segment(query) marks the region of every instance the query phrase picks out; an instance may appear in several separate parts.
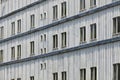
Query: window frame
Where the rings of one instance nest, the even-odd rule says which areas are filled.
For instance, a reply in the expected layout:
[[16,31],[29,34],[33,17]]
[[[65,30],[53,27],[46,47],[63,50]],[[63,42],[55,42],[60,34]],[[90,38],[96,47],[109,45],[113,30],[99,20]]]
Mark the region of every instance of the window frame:
[[86,26],[82,26],[84,27],[80,27],[80,44],[83,43],[87,42],[86,41]]
[[3,39],[4,35],[4,26],[1,26],[0,29],[0,39]]
[[53,21],[58,19],[58,5],[54,5],[53,8]]
[[67,46],[67,32],[62,32],[61,35],[61,47],[64,48]]
[[30,29],[35,28],[35,14],[31,14],[33,15],[30,15]]
[[97,25],[98,24],[94,23],[90,25],[90,37],[91,41],[95,41],[97,38]]
[[67,2],[65,1],[61,3],[61,18],[63,18],[67,16]]
[[53,35],[53,50],[59,49],[58,48],[58,34],[54,34],[56,35]]

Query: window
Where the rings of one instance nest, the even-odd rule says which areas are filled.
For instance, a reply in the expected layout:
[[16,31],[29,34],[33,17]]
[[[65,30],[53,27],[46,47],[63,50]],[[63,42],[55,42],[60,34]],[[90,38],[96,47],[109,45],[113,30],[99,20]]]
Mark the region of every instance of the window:
[[46,34],[44,34],[44,41],[46,41]]
[[33,15],[35,14],[31,15],[31,19],[29,20],[31,20],[30,25],[31,23],[31,29],[35,27],[35,15]]
[[21,45],[18,45],[17,48],[17,59],[21,59]]
[[44,53],[46,53],[46,48],[44,48]]
[[61,3],[61,14],[62,18],[65,17],[66,17],[66,12],[67,8],[66,10],[67,6],[66,8],[66,2],[62,2],[64,3]]
[[80,80],[86,80],[86,69],[81,69],[80,72]]
[[17,31],[19,34],[21,31],[21,19],[17,21],[18,26]]
[[120,64],[114,64],[113,67],[113,80],[120,80]]
[[43,14],[40,14],[41,18],[42,21],[43,18]]
[[57,73],[53,73],[53,80],[58,80],[58,73],[56,72]]
[[53,49],[57,49],[58,47],[58,35],[56,34],[57,35],[53,35]]
[[81,11],[85,9],[85,0],[80,0],[80,9]]
[[15,47],[11,47],[11,60],[15,60]]
[[43,64],[41,62],[41,71],[43,68]]
[[31,75],[30,80],[34,80],[34,76],[32,76]]
[[62,80],[67,80],[67,75],[65,71],[63,72],[62,73]]
[[0,26],[0,39],[3,39],[4,29],[3,25],[1,28]]
[[44,19],[46,19],[46,12],[44,12]]
[[15,35],[15,22],[12,22],[11,25],[12,25],[11,32],[12,35]]
[[0,62],[3,62],[3,50],[0,50]]
[[97,68],[96,67],[92,67],[91,70],[91,80],[97,80]]
[[34,46],[34,41],[30,42],[30,56],[34,55],[34,49],[35,51]]
[[82,43],[86,41],[86,28],[85,27],[81,27],[80,30],[80,43]]
[[44,63],[44,69],[46,69],[46,63]]
[[120,17],[115,17],[117,18],[113,18],[113,34],[119,34],[120,32]]
[[41,54],[43,54],[43,49],[41,49]]
[[43,40],[43,35],[41,35],[41,43]]
[[90,0],[90,6],[91,8],[96,6],[96,0]]
[[91,33],[91,40],[95,40],[96,38],[97,33],[96,30],[97,32],[96,28],[96,24],[92,24],[90,25]]
[[21,78],[17,78],[17,80],[21,80]]
[[62,48],[66,47],[66,41],[67,43],[66,36],[66,32],[64,32],[61,34],[62,44]]
[[53,20],[57,20],[58,18],[58,6],[56,5],[54,6],[53,7]]

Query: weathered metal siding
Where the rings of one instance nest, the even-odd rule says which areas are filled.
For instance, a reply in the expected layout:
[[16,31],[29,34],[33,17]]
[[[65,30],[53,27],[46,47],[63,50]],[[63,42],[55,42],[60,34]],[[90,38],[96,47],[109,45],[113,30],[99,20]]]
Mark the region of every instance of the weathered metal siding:
[[[0,79],[2,80],[6,80],[10,79],[15,78],[15,79],[20,77],[23,80],[29,80],[30,75],[31,76],[35,76],[35,80],[39,80],[40,79],[44,80],[53,79],[52,74],[52,73],[57,72],[58,72],[59,76],[59,79],[61,80],[61,72],[63,71],[67,71],[67,80],[80,79],[80,69],[85,68],[86,68],[86,70],[87,80],[90,80],[90,68],[93,67],[97,67],[98,72],[97,73],[98,79],[96,80],[112,80],[113,76],[113,64],[118,63],[120,62],[120,58],[119,60],[120,55],[119,52],[120,42],[114,42],[116,43],[112,43],[98,46],[88,48],[75,51],[62,54],[49,57],[38,59],[36,60],[32,60],[27,62],[19,63],[11,65],[4,66],[0,68],[0,75],[1,73]],[[41,63],[45,63],[47,64],[46,69],[41,70]]]

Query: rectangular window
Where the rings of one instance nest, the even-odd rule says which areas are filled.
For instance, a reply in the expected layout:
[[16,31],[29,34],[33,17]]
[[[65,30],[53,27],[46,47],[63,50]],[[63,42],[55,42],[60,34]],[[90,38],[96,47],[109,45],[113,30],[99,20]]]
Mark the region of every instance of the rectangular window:
[[96,28],[96,24],[92,24],[90,25],[91,33],[91,40],[95,40],[96,38],[97,32]]
[[53,20],[57,20],[58,18],[58,6],[56,5],[54,6],[53,7]]
[[64,72],[62,72],[62,80],[67,80],[67,74],[64,70]]
[[85,0],[80,0],[80,11],[85,10]]
[[31,75],[30,80],[34,80],[34,76],[32,76]]
[[4,31],[4,27],[2,27],[4,26],[0,27],[0,39],[3,39]]
[[92,67],[91,70],[91,80],[97,80],[97,68],[96,67]]
[[15,35],[15,22],[12,22],[11,25],[12,25],[11,30],[11,35]]
[[35,27],[35,15],[34,14],[30,16],[30,19],[31,29]]
[[34,54],[34,52],[35,48],[34,50],[35,45],[34,47],[34,41],[33,41],[31,42],[30,43],[30,56],[33,56]]
[[0,50],[0,62],[3,62],[3,50]]
[[91,8],[96,6],[96,0],[90,0],[90,6]]
[[46,48],[44,48],[44,53],[46,53]]
[[80,80],[86,80],[86,69],[80,69]]
[[46,34],[44,34],[44,41],[46,41]]
[[56,72],[57,73],[53,73],[53,80],[58,80],[58,73]]
[[82,43],[86,41],[86,28],[85,27],[81,27],[80,30],[80,43]]
[[21,78],[17,78],[17,80],[21,80]]
[[48,18],[47,17],[47,15],[45,11],[44,13],[44,19]]
[[53,49],[57,49],[58,47],[58,35],[56,34],[57,35],[53,35]]
[[11,60],[15,60],[15,47],[11,47]]
[[67,2],[63,2],[62,4],[61,2],[61,14],[62,18],[65,17],[66,17],[67,8],[66,3]]
[[18,45],[17,48],[17,59],[21,59],[21,45]]
[[43,49],[41,49],[41,54],[43,54]]
[[113,36],[115,34],[119,34],[120,32],[120,17],[115,17],[117,18],[113,18]]
[[61,34],[62,44],[62,48],[66,47],[67,40],[66,39],[66,32],[64,32]]
[[21,33],[21,19],[17,21],[18,29],[17,27],[17,32],[20,33]]
[[114,64],[113,67],[113,80],[120,80],[120,64]]

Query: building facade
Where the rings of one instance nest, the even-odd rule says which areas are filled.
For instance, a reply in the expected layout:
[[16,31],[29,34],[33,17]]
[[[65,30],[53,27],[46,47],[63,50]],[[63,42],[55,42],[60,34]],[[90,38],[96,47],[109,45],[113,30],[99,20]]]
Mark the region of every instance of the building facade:
[[120,80],[120,50],[119,52],[120,46],[120,0],[0,0],[0,80],[58,80]]

